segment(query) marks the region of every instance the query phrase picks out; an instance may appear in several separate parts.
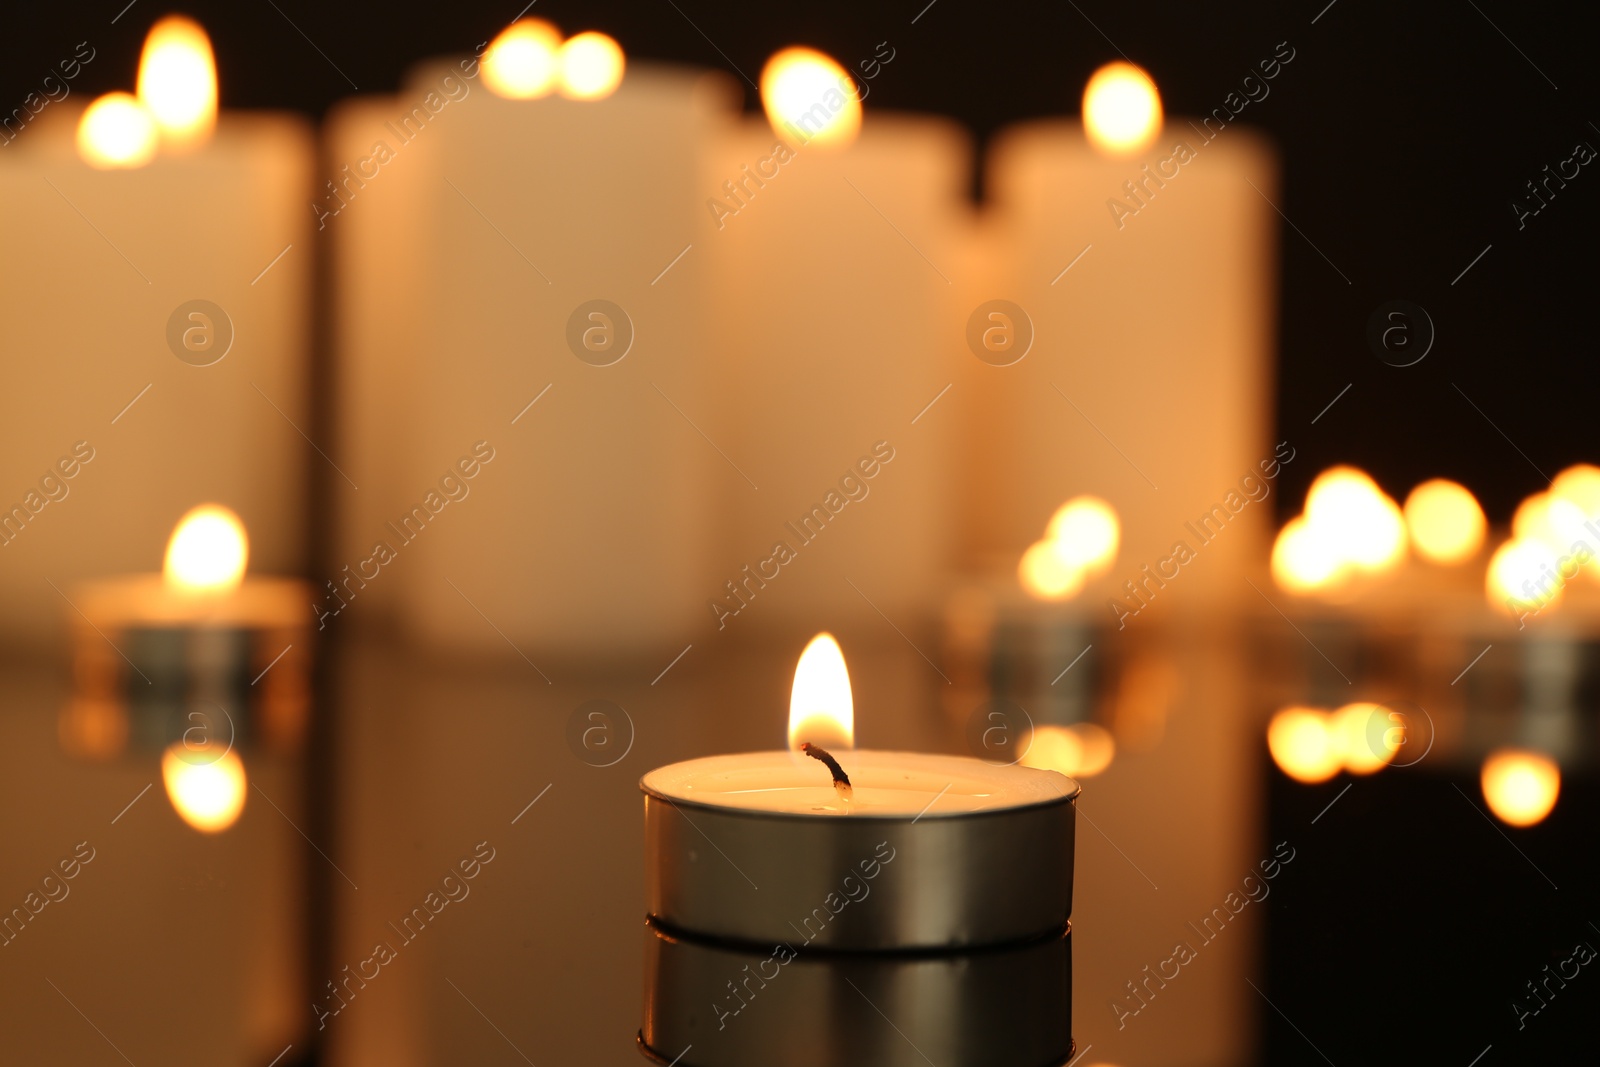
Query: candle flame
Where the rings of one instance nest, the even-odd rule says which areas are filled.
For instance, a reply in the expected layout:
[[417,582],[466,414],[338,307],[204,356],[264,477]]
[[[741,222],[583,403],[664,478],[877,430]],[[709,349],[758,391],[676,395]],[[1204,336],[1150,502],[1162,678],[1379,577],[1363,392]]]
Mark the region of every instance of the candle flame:
[[1345,577],[1348,568],[1331,539],[1308,523],[1302,515],[1292,519],[1282,528],[1274,544],[1270,564],[1272,574],[1280,588],[1297,593],[1308,593],[1334,586]]
[[1384,572],[1399,562],[1405,550],[1405,525],[1400,509],[1365,472],[1350,466],[1336,466],[1325,471],[1315,479],[1307,495],[1305,517],[1310,524],[1325,535],[1338,549],[1344,561],[1362,570]]
[[153,159],[157,148],[158,130],[150,111],[135,97],[125,92],[112,92],[99,97],[84,111],[77,128],[76,143],[80,158],[97,169],[134,168],[143,166]]
[[1066,558],[1058,542],[1046,539],[1035,542],[1023,553],[1018,566],[1018,579],[1024,590],[1035,599],[1048,600],[1065,600],[1075,596],[1083,587],[1085,580],[1084,570]]
[[175,810],[191,827],[206,833],[216,833],[227,829],[236,822],[244,807],[247,779],[242,761],[236,752],[229,750],[218,756],[208,755],[200,760],[180,740],[168,747],[162,757],[163,780],[169,798]]
[[200,144],[209,138],[215,125],[218,105],[218,92],[215,62],[209,37],[198,23],[186,17],[174,15],[163,18],[154,25],[146,38],[139,66],[136,94],[153,116],[165,142],[180,149]]
[[826,54],[803,46],[781,49],[769,59],[761,74],[760,89],[764,110],[773,129],[782,137],[794,136],[803,144],[843,147],[854,141],[859,132],[862,119],[862,105],[853,81],[843,67]]
[[1560,773],[1557,764],[1542,753],[1511,749],[1499,749],[1486,758],[1481,770],[1481,785],[1484,797],[1493,813],[1502,821],[1514,827],[1532,826],[1543,820],[1553,808],[1560,791]]
[[1491,604],[1510,615],[1519,616],[1527,612],[1537,612],[1559,601],[1566,576],[1560,573],[1560,560],[1544,542],[1530,537],[1514,537],[1498,547],[1490,559],[1486,575],[1486,591]]
[[599,100],[611,95],[622,81],[625,65],[625,56],[619,44],[606,34],[590,31],[576,35],[561,46],[557,57],[558,85],[561,96],[578,100]]
[[1042,725],[1034,730],[1028,750],[1019,760],[1023,766],[1054,770],[1074,778],[1086,778],[1102,773],[1111,763],[1115,754],[1115,740],[1109,732],[1096,724],[1084,722],[1070,726]]
[[1079,567],[1091,576],[1103,572],[1115,560],[1120,540],[1120,525],[1114,507],[1100,498],[1088,494],[1070,499],[1055,512],[1047,528],[1046,539],[1059,545],[1058,551],[1064,560]]
[[824,632],[815,636],[807,645],[798,661],[791,696],[788,732],[788,748],[798,753],[802,744],[808,742],[826,749],[849,749],[853,747],[854,725],[853,701],[848,672],[840,646],[831,634]]
[[178,523],[167,546],[163,570],[165,580],[170,585],[192,592],[222,592],[236,587],[242,581],[248,558],[248,542],[244,526],[235,513],[222,505],[206,504],[191,509]]
[[553,25],[541,19],[523,18],[514,23],[496,37],[484,54],[481,66],[485,82],[493,93],[505,98],[523,100],[544,97],[555,87],[558,74],[558,54],[562,45],[560,33]]
[[1329,727],[1329,716],[1315,708],[1291,707],[1279,711],[1270,721],[1267,732],[1268,747],[1274,762],[1285,774],[1299,782],[1310,784],[1326,781],[1341,769],[1344,752]]
[[1391,763],[1405,739],[1403,726],[1396,726],[1388,709],[1382,705],[1368,702],[1354,702],[1335,710],[1327,721],[1330,736],[1341,753],[1343,767],[1347,772],[1358,775],[1371,774]]
[[1156,84],[1145,71],[1130,63],[1118,61],[1106,65],[1097,70],[1086,85],[1082,106],[1086,133],[1091,143],[1104,154],[1115,157],[1124,157],[1136,154],[1149,146],[1161,131],[1163,120],[1163,110]]
[[1433,479],[1417,485],[1405,500],[1404,516],[1411,543],[1421,557],[1435,563],[1449,565],[1465,562],[1475,556],[1483,545],[1487,526],[1484,514],[1473,494],[1461,484],[1444,479]]

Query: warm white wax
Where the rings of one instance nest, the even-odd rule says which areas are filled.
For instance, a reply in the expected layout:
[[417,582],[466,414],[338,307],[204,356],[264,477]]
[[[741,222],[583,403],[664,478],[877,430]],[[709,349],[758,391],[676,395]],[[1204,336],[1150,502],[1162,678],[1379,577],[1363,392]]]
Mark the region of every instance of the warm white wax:
[[902,752],[850,751],[834,753],[853,785],[853,799],[844,802],[833,787],[829,770],[815,759],[785,750],[716,756],[682,762],[651,771],[641,779],[644,790],[675,802],[777,814],[896,818],[933,818],[1020,808],[1057,801],[1076,792],[1077,784],[1060,773],[1016,766],[997,766],[970,758]]

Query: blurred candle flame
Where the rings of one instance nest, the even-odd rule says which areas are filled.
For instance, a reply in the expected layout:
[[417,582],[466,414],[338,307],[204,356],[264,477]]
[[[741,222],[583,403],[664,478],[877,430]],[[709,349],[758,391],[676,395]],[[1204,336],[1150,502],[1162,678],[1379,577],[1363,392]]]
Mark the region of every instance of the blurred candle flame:
[[1150,146],[1159,134],[1163,123],[1163,110],[1158,90],[1152,78],[1142,69],[1130,63],[1118,61],[1106,65],[1097,70],[1086,85],[1082,105],[1085,130],[1089,141],[1104,154],[1115,157],[1134,155]]
[[1499,749],[1486,758],[1481,770],[1481,785],[1484,797],[1491,810],[1500,820],[1514,827],[1529,827],[1542,821],[1553,808],[1560,791],[1560,772],[1555,762],[1541,753],[1514,749]]
[[1046,539],[1057,543],[1063,559],[1085,571],[1090,576],[1103,572],[1115,561],[1120,541],[1120,526],[1116,512],[1109,503],[1095,496],[1085,495],[1071,499],[1055,512],[1047,528]]
[[1559,559],[1544,541],[1529,537],[1514,537],[1498,547],[1490,559],[1486,575],[1486,594],[1492,605],[1508,614],[1516,616],[1554,606],[1560,599],[1564,576],[1558,573]]
[[810,743],[826,749],[849,749],[853,747],[854,723],[853,700],[848,672],[840,646],[831,634],[824,632],[816,635],[808,644],[799,658],[792,687],[788,731],[788,747],[797,753],[802,743]]
[[1297,593],[1320,592],[1341,583],[1353,570],[1380,573],[1392,570],[1402,560],[1406,545],[1406,525],[1400,508],[1366,473],[1350,466],[1336,466],[1321,473],[1310,486],[1303,514],[1285,525],[1274,545],[1271,565],[1275,580],[1282,588]]
[[1312,784],[1325,781],[1335,775],[1343,764],[1343,749],[1330,729],[1327,715],[1315,709],[1302,707],[1291,707],[1278,711],[1269,723],[1267,734],[1268,747],[1274,762],[1288,776],[1302,783]]
[[1367,702],[1356,702],[1344,706],[1333,712],[1328,721],[1328,730],[1340,752],[1343,768],[1351,774],[1366,775],[1375,772],[1392,762],[1405,738],[1403,728],[1395,725],[1387,708],[1379,704]]
[[578,100],[599,100],[611,95],[622,81],[625,65],[625,57],[620,45],[606,34],[591,31],[578,34],[561,45],[557,57],[558,85],[561,96]]
[[163,18],[154,25],[146,38],[140,62],[137,84],[137,97],[149,110],[166,144],[181,149],[202,143],[209,138],[215,126],[218,104],[218,91],[215,61],[210,41],[204,29],[192,19],[176,15]]
[[191,509],[178,523],[167,546],[163,570],[167,584],[191,592],[220,592],[236,588],[242,580],[248,560],[248,543],[244,526],[235,513],[222,505],[206,504]]
[[801,143],[843,147],[854,141],[859,132],[862,119],[862,106],[852,79],[842,66],[825,54],[810,48],[790,47],[775,53],[765,65],[760,80],[760,91],[765,112],[772,127],[780,136],[795,136]]
[[1083,495],[1069,500],[1054,513],[1048,524],[1045,536],[1027,549],[1018,563],[1018,581],[1031,597],[1043,600],[1061,600],[1071,598],[1081,591],[1087,578],[1103,573],[1115,560],[1120,542],[1120,525],[1116,512],[1109,503],[1095,496]]
[[207,755],[200,760],[180,740],[168,747],[162,756],[162,774],[168,796],[175,810],[192,827],[205,833],[216,833],[227,829],[236,822],[244,807],[247,780],[243,763],[237,753],[229,750],[218,756]]
[[1305,593],[1321,590],[1335,584],[1345,576],[1348,568],[1331,539],[1314,527],[1301,515],[1289,520],[1280,532],[1274,544],[1270,564],[1274,579],[1280,587],[1290,592]]
[[540,19],[524,18],[518,20],[499,34],[484,53],[481,68],[486,85],[497,95],[508,99],[527,100],[545,96],[556,86],[559,70],[558,54],[562,47],[561,34],[552,24]]
[[1111,733],[1097,724],[1085,722],[1069,726],[1041,725],[1034,730],[1029,748],[1020,761],[1025,766],[1053,770],[1075,778],[1087,778],[1097,775],[1109,767],[1115,756],[1115,742]]
[[134,95],[124,92],[112,92],[97,98],[84,112],[77,127],[76,144],[80,157],[96,169],[132,168],[142,167],[154,158],[158,141],[158,128],[148,109]]
[[1416,486],[1407,497],[1403,511],[1411,545],[1422,558],[1438,564],[1453,565],[1467,561],[1478,553],[1485,540],[1487,525],[1483,511],[1472,493],[1459,483],[1444,479],[1431,479]]

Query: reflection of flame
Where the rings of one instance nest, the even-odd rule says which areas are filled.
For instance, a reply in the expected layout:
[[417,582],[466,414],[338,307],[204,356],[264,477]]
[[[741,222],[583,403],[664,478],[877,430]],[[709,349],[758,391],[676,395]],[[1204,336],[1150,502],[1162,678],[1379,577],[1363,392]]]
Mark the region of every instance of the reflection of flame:
[[1086,134],[1093,145],[1108,156],[1124,156],[1136,153],[1149,146],[1160,132],[1163,119],[1162,105],[1155,83],[1145,71],[1129,63],[1119,61],[1108,64],[1096,71],[1087,84],[1082,104]]
[[557,58],[559,91],[568,99],[597,100],[609,96],[621,83],[625,65],[624,53],[616,41],[603,33],[591,31],[578,34],[561,46]]
[[1531,826],[1543,820],[1553,808],[1560,790],[1560,773],[1556,763],[1541,753],[1502,748],[1490,754],[1481,768],[1481,785],[1485,799],[1496,816],[1509,825],[1519,827]]
[[802,744],[808,742],[826,749],[848,749],[853,747],[854,722],[853,701],[848,673],[840,646],[830,633],[823,632],[809,642],[798,661],[792,690],[788,732],[788,747],[797,752]]
[[1269,723],[1267,734],[1269,750],[1275,763],[1287,775],[1303,783],[1315,783],[1327,780],[1340,770],[1343,760],[1342,748],[1330,731],[1327,715],[1316,710],[1302,707],[1291,707],[1279,711]]
[[243,524],[231,510],[216,504],[205,504],[192,509],[180,520],[168,544],[163,571],[167,584],[194,592],[221,592],[236,587],[242,579],[247,564],[248,546]]
[[1475,556],[1483,544],[1486,532],[1486,521],[1483,511],[1470,491],[1458,483],[1444,479],[1433,479],[1417,485],[1405,500],[1404,515],[1411,543],[1421,557],[1435,563],[1449,565],[1465,562]]
[[184,742],[180,741],[168,747],[162,758],[162,772],[167,793],[176,811],[192,828],[209,833],[224,831],[237,820],[245,804],[246,778],[245,769],[237,753],[230,750],[219,757],[196,763],[186,752]]
[[140,62],[136,94],[150,111],[168,144],[181,147],[200,143],[209,137],[215,124],[218,101],[216,69],[210,41],[203,28],[193,20],[182,16],[168,16],[155,23],[146,39]]
[[810,48],[792,47],[778,51],[768,61],[759,80],[762,102],[770,124],[780,136],[794,135],[804,143],[844,146],[853,141],[859,132],[862,118],[862,107],[853,82],[845,70],[829,56]]
[[91,166],[101,169],[142,167],[154,157],[158,140],[157,127],[149,111],[136,97],[124,92],[112,92],[97,98],[84,112],[77,127],[76,144],[81,158]]
[[558,71],[557,54],[561,47],[561,37],[555,27],[541,19],[521,18],[497,36],[483,55],[481,67],[485,82],[496,95],[511,99],[534,99],[548,94],[555,85]]

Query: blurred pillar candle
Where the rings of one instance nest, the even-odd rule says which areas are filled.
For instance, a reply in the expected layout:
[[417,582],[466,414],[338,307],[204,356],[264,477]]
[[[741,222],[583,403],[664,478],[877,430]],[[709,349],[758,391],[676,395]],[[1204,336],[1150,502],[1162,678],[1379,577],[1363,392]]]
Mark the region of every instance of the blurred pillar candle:
[[327,134],[333,169],[323,208],[338,251],[342,453],[350,456],[363,490],[347,497],[338,546],[347,569],[327,577],[324,625],[395,612],[411,634],[443,646],[561,659],[674,652],[703,617],[710,531],[716,519],[706,488],[723,461],[705,439],[730,419],[705,390],[705,250],[694,246],[699,187],[716,112],[728,106],[726,90],[696,72],[631,64],[616,91],[598,100],[592,83],[576,78],[545,98],[513,99],[490,90],[490,66],[469,58],[421,67],[397,96],[351,101],[335,112]]
[[[0,147],[0,200],[7,204],[6,238],[0,250],[0,310],[7,327],[7,415],[0,423],[0,593],[11,608],[0,623],[7,639],[38,644],[52,632],[36,625],[60,609],[58,591],[92,574],[151,570],[174,520],[196,499],[216,499],[235,509],[250,527],[263,568],[293,572],[302,566],[303,471],[313,456],[305,439],[308,236],[305,202],[312,141],[304,121],[276,114],[215,112],[215,85],[167,79],[156,114],[126,93],[103,103],[74,142],[75,100],[54,106]],[[187,69],[205,69],[192,55]]]
[[[1029,350],[980,354],[966,375],[981,394],[966,487],[973,502],[966,530],[974,550],[1016,558],[1063,498],[1087,491],[1110,501],[1123,520],[1123,550],[1112,576],[1122,595],[1131,580],[1148,603],[1180,602],[1172,580],[1196,594],[1224,587],[1237,594],[1243,566],[1266,549],[1274,477],[1295,444],[1279,452],[1271,441],[1271,357],[1276,298],[1274,274],[1276,167],[1268,146],[1245,129],[1208,134],[1198,124],[1176,117],[1145,147],[1114,157],[1091,148],[1078,121],[1040,121],[1003,131],[988,162],[992,209],[986,222],[999,249],[982,303],[971,309],[970,333],[998,322],[1031,338]],[[1147,578],[1147,569],[1167,572],[1163,582]],[[993,319],[996,300],[1007,319]],[[1189,555],[1174,559],[1180,541]]]
[[[728,415],[712,432],[729,456],[717,483],[728,508],[709,616],[722,629],[764,628],[818,616],[876,618],[875,607],[902,627],[931,612],[932,578],[949,568],[953,546],[951,463],[960,397],[944,394],[953,379],[963,315],[955,298],[971,151],[966,133],[947,121],[872,111],[870,87],[893,78],[892,49],[880,45],[874,81],[855,81],[826,57],[790,48],[772,58],[761,80],[768,118],[744,120],[728,130],[699,196],[716,301],[716,351]],[[863,122],[857,95],[865,85],[869,101]]]

